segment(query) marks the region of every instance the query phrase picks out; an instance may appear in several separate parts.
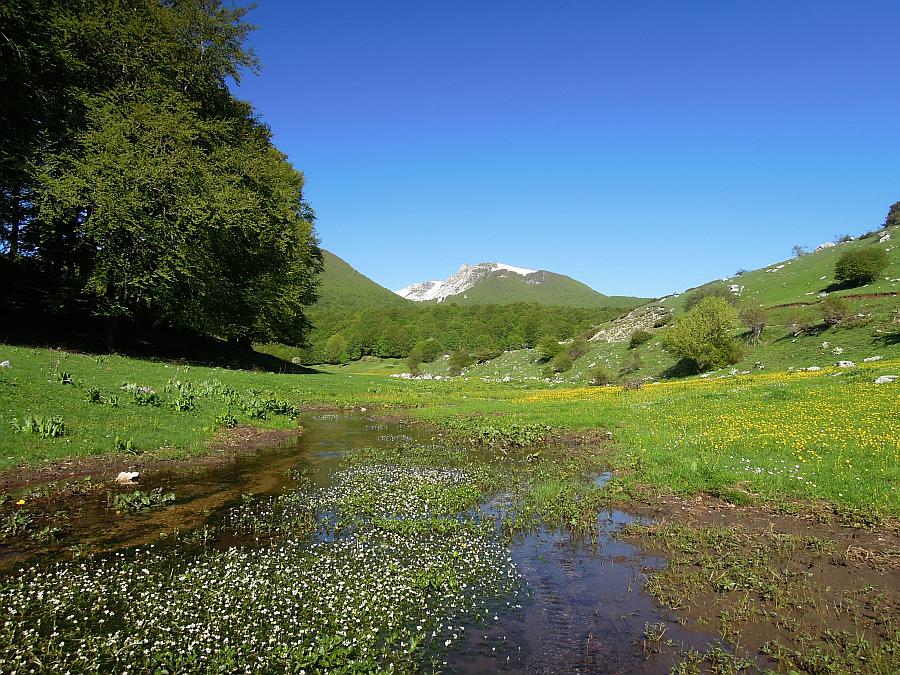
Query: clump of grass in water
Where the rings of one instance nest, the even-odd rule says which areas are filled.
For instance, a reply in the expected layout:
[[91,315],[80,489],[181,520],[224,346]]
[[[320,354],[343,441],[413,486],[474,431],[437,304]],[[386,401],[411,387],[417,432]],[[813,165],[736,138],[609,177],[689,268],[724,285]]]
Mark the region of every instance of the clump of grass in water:
[[110,507],[119,511],[123,510],[138,511],[158,507],[171,503],[175,501],[175,494],[171,492],[165,493],[162,488],[157,488],[148,492],[138,490],[133,492],[111,495],[108,501]]

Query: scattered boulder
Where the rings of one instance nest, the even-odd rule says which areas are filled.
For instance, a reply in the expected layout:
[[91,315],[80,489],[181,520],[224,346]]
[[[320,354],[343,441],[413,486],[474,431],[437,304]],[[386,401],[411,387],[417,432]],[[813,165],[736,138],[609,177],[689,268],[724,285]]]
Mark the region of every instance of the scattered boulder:
[[855,367],[855,363],[851,361],[841,360],[843,361],[839,361],[836,365],[841,368],[846,368]]
[[894,375],[882,375],[874,380],[875,384],[888,384],[893,382],[900,378],[900,376]]
[[878,243],[884,243],[890,240],[891,238],[891,233],[889,232],[885,232],[878,238]]
[[835,247],[836,244],[832,242],[825,242],[816,247],[815,251],[819,251],[830,248]]
[[11,364],[9,360],[5,360],[1,362],[0,363],[0,368],[4,368],[7,369],[11,368]]
[[818,366],[811,366],[801,370],[812,372],[821,370],[822,368]]
[[116,479],[116,483],[120,485],[131,485],[137,482],[140,476],[140,472],[130,471],[122,471],[117,475]]
[[882,360],[883,356],[877,355],[879,356],[874,356],[868,357],[863,359],[863,362],[874,362]]

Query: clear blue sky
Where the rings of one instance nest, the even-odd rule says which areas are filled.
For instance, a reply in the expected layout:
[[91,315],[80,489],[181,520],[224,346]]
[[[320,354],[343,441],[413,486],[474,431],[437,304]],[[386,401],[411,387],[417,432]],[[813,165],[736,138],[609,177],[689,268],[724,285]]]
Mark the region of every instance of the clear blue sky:
[[659,295],[788,257],[793,244],[815,245],[847,232],[855,234],[882,222],[890,203],[900,199],[900,3],[896,0],[720,0],[516,1],[312,2],[261,0],[248,19],[259,26],[250,39],[262,65],[261,75],[246,77],[235,93],[251,101],[274,132],[275,142],[304,173],[323,245],[390,289],[452,273],[462,262],[498,261],[566,273],[605,293]]

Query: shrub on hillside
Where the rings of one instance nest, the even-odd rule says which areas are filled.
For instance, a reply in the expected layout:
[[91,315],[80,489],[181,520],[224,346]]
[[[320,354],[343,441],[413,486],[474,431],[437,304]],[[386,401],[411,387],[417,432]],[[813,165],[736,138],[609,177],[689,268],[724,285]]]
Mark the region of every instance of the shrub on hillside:
[[725,286],[718,283],[711,283],[695,289],[686,294],[683,304],[685,311],[689,311],[705,298],[717,298],[728,304],[733,305],[737,304],[737,297]]
[[848,301],[842,298],[836,296],[830,295],[823,300],[820,304],[820,310],[822,314],[822,318],[825,323],[831,326],[842,324],[851,318],[854,313],[853,309]]
[[448,361],[449,372],[453,375],[459,375],[467,367],[473,364],[475,361],[474,357],[466,350],[456,350],[452,352]]
[[552,336],[546,336],[540,340],[536,349],[538,362],[546,363],[550,361],[555,357],[563,350],[563,346],[559,344],[558,340]]
[[589,343],[583,338],[579,337],[572,342],[566,349],[567,352],[572,359],[576,360],[588,352],[590,348]]
[[499,350],[487,348],[482,348],[475,350],[473,357],[477,363],[483,363],[494,359],[500,356],[502,352]]
[[565,372],[571,369],[574,363],[574,359],[571,356],[568,351],[563,351],[556,355],[551,362],[551,366],[554,372],[559,373]]
[[884,250],[876,246],[870,246],[865,248],[848,251],[841,255],[835,265],[835,279],[840,283],[850,285],[859,285],[876,280],[887,266],[888,258]]
[[740,347],[732,335],[737,326],[737,315],[735,309],[723,299],[716,297],[704,297],[689,312],[678,319],[665,333],[663,342],[665,349],[675,356],[693,363],[701,371],[724,366],[737,362],[741,355]]
[[634,349],[652,339],[653,335],[649,331],[643,330],[636,330],[631,333],[629,340],[629,349]]
[[588,383],[593,386],[603,386],[612,383],[614,379],[613,375],[607,367],[601,364],[592,369],[589,375]]
[[640,354],[637,352],[628,352],[625,356],[620,367],[620,373],[623,375],[628,375],[638,371],[642,366],[642,360]]
[[433,361],[443,353],[443,349],[440,342],[433,338],[417,342],[412,351],[417,352],[421,363],[429,363]]
[[748,344],[758,345],[763,331],[767,322],[767,315],[761,306],[747,306],[740,311],[740,319],[748,329]]
[[644,383],[640,378],[635,378],[631,377],[629,378],[625,378],[622,382],[622,386],[623,390],[628,391],[635,391],[641,389]]
[[884,227],[900,227],[900,201],[899,201],[892,204],[885,220]]

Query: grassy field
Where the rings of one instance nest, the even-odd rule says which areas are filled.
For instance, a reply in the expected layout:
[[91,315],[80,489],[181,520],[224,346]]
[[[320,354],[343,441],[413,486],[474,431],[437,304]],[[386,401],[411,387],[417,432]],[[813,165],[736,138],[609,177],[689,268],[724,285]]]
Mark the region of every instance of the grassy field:
[[[239,423],[281,428],[295,425],[293,409],[309,405],[374,406],[506,443],[542,436],[544,426],[573,433],[608,428],[614,440],[607,459],[623,487],[641,484],[684,495],[708,492],[739,502],[808,499],[875,514],[900,515],[900,419],[896,416],[897,384],[873,384],[876,376],[900,372],[898,358],[863,364],[851,369],[829,368],[813,372],[756,372],[750,375],[697,378],[647,385],[633,392],[617,387],[548,386],[542,382],[512,382],[500,385],[474,378],[445,381],[406,381],[384,375],[391,364],[371,363],[308,375],[287,375],[184,366],[112,356],[79,355],[47,350],[3,346],[0,359],[10,359],[13,368],[0,370],[0,465],[2,469],[66,457],[123,453],[129,440],[133,451],[165,456],[183,456],[204,451],[216,430]],[[27,416],[60,417],[65,433],[54,438],[15,429]],[[147,395],[121,388],[126,384],[153,388],[157,400],[146,402]]]
[[[879,244],[876,237],[847,242],[802,256],[789,259],[722,280],[725,284],[741,286],[739,298],[744,303],[761,305],[767,307],[790,303],[817,301],[819,293],[824,291],[843,296],[851,295],[900,292],[900,248],[897,244],[897,228],[891,228],[892,239]],[[834,267],[839,257],[847,251],[878,246],[888,254],[888,266],[879,279],[860,287],[834,289]],[[684,294],[667,297],[661,304],[677,311],[682,309]]]

